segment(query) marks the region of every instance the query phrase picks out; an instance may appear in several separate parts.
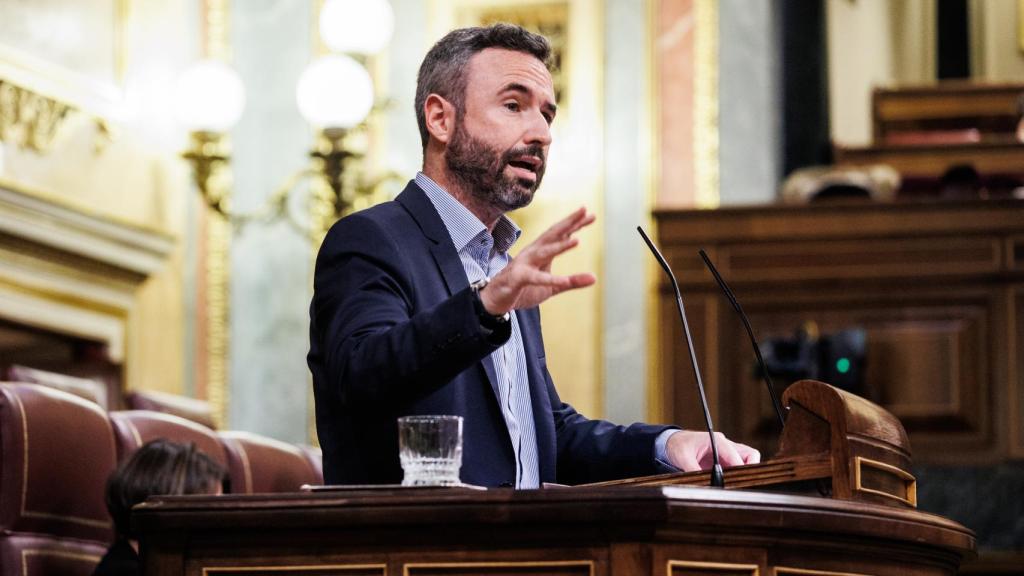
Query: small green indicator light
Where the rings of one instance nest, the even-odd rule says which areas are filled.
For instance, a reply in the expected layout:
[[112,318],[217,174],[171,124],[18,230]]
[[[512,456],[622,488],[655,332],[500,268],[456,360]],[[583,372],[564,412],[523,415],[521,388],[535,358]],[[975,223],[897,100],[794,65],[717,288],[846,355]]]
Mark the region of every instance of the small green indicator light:
[[844,374],[850,371],[851,365],[851,361],[847,358],[844,357],[837,360],[836,367],[839,373]]

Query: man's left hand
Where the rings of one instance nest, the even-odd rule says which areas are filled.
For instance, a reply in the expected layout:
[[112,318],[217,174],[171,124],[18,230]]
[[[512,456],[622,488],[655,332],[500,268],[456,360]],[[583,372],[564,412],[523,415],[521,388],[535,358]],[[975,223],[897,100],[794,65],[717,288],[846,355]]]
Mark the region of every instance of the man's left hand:
[[[697,471],[711,468],[713,464],[710,436],[706,431],[682,430],[672,434],[669,438],[666,445],[666,452],[670,464],[684,471]],[[721,465],[727,467],[749,464],[754,464],[760,462],[760,455],[759,451],[746,445],[731,441],[719,432],[715,432],[715,437]]]

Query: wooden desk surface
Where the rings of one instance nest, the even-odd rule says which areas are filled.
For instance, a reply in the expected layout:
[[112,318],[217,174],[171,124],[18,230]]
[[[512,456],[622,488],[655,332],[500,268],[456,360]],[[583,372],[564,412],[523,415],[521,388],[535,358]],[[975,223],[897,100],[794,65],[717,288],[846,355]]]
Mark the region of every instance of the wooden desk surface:
[[682,487],[536,489],[532,490],[411,489],[302,493],[281,495],[156,497],[137,509],[134,520],[142,536],[146,574],[296,574],[582,574],[597,575],[616,574],[954,574],[962,558],[973,555],[974,537],[969,530],[947,519],[913,510],[801,496]]

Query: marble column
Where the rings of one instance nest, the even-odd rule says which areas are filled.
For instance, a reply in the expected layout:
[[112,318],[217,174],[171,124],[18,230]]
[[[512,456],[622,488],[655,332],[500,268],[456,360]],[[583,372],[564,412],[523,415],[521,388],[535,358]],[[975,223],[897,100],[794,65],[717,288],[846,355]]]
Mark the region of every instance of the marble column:
[[[307,240],[285,222],[268,225],[252,224],[234,235],[231,246],[229,428],[251,431],[290,442],[307,442],[308,410],[311,383],[304,356],[308,350],[308,307],[311,295],[311,269],[313,249]],[[247,109],[233,133],[234,208],[243,212],[260,206],[272,191],[308,162],[306,154],[313,142],[311,131],[297,110],[294,93],[298,78],[311,57],[314,29],[310,3],[269,0],[244,0],[232,4],[233,62],[246,84]]]

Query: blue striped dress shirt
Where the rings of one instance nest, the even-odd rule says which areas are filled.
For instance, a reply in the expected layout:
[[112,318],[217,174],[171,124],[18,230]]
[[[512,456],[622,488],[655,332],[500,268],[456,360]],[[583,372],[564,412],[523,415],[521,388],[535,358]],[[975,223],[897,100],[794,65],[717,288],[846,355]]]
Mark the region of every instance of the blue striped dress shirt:
[[[497,222],[492,234],[478,218],[445,190],[423,173],[416,173],[415,182],[425,192],[440,216],[459,255],[463,268],[470,283],[495,276],[510,262],[508,251],[521,234],[521,230],[503,214]],[[499,402],[508,430],[516,461],[516,488],[539,488],[539,473],[538,454],[523,342],[515,311],[511,312],[511,338],[491,355],[498,381]]]

